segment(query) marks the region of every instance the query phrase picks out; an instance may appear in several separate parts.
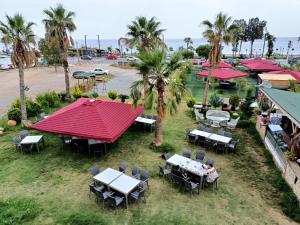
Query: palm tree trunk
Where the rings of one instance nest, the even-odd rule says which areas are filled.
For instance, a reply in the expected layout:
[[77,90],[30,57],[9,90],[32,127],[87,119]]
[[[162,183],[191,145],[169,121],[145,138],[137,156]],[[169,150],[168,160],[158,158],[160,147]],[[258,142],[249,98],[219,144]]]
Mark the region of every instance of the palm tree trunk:
[[205,108],[207,104],[208,93],[209,89],[209,85],[210,79],[212,75],[212,68],[210,65],[208,72],[208,74],[205,86],[203,99],[202,100],[202,104],[203,108]]
[[146,100],[148,93],[148,88],[149,90],[148,85],[148,74],[143,74],[143,84],[144,88],[143,86],[144,95],[143,93],[144,100]]
[[264,56],[265,46],[266,40],[266,36],[264,34],[264,37],[263,46],[261,58],[262,57]]
[[243,41],[241,39],[240,41],[239,54],[240,55],[241,54],[241,50]]
[[25,96],[25,92],[24,75],[24,66],[22,62],[19,62],[19,82],[20,94],[21,112],[21,116],[22,124],[26,124],[27,120],[26,100]]
[[69,74],[69,69],[67,57],[67,52],[64,52],[63,65],[65,74],[65,78],[66,92],[66,98],[70,98],[70,89]]
[[161,78],[157,80],[157,89],[158,93],[157,104],[157,118],[155,132],[155,146],[160,146],[163,142],[163,137],[162,122],[164,115],[165,111],[164,100],[164,92],[165,86],[164,82],[162,78]]
[[255,42],[251,40],[250,45],[251,43],[250,50],[250,55],[249,53],[250,57],[250,59],[253,55],[253,43]]

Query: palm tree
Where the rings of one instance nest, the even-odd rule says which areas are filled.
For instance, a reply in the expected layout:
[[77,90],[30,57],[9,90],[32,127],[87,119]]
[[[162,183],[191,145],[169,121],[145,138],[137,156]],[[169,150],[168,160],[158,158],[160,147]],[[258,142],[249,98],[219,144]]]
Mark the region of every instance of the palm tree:
[[203,32],[203,36],[208,39],[209,43],[211,44],[212,48],[209,54],[209,65],[210,63],[208,77],[206,83],[204,92],[204,96],[202,102],[203,106],[206,106],[208,94],[210,79],[211,81],[212,70],[216,68],[217,65],[220,61],[222,53],[222,43],[229,44],[232,40],[233,36],[233,32],[237,29],[237,26],[231,22],[232,18],[221,12],[217,14],[216,19],[213,23],[207,20],[203,21],[202,23],[206,28],[207,29]]
[[[162,33],[166,30],[164,29],[160,29],[161,22],[157,21],[156,21],[155,17],[150,18],[149,21],[146,17],[142,16],[141,17],[137,17],[131,24],[127,25],[128,30],[127,35],[129,38],[128,42],[129,46],[133,46],[137,48],[137,50],[141,53],[145,52],[148,49],[153,47],[156,45],[166,46],[161,38]],[[144,99],[146,99],[148,91],[148,75],[147,70],[142,69],[138,68],[143,77],[144,93]]]
[[19,71],[19,80],[20,98],[21,106],[22,124],[27,125],[27,121],[26,100],[25,95],[24,72],[24,68],[32,65],[33,54],[30,48],[30,44],[35,44],[35,36],[32,30],[33,22],[26,23],[22,15],[20,14],[16,14],[12,17],[6,15],[7,24],[0,21],[0,31],[3,35],[2,39],[6,41],[6,43],[12,44],[13,50],[12,58],[12,62],[18,67]]
[[75,13],[71,11],[67,11],[61,4],[58,4],[56,8],[47,9],[43,11],[47,18],[43,20],[46,30],[46,34],[49,38],[48,37],[49,42],[58,40],[61,52],[61,57],[63,64],[65,75],[66,93],[67,97],[70,97],[70,92],[69,71],[69,67],[67,58],[68,56],[68,49],[70,45],[70,42],[67,31],[72,32],[77,28],[73,20]]
[[185,37],[183,41],[186,43],[187,47],[188,50],[189,48],[189,47],[192,43],[193,45],[193,42],[191,38],[190,37],[186,37],[186,39]]
[[[156,47],[140,54],[139,57],[141,61],[140,64],[147,65],[149,72],[149,82],[151,85],[150,91],[145,104],[145,108],[152,109],[156,108],[157,113],[157,117],[155,133],[155,138],[154,142],[156,146],[160,146],[163,142],[163,136],[162,127],[163,119],[168,109],[170,114],[177,112],[177,103],[179,103],[181,98],[186,92],[185,86],[183,84],[181,79],[181,75],[186,73],[187,66],[184,64],[180,64],[181,56],[179,53],[173,55],[169,62],[166,61],[166,53],[165,49]],[[138,94],[138,90],[139,83],[135,82],[131,88],[131,97],[137,98],[141,96]],[[134,99],[134,101],[136,104],[138,99]]]

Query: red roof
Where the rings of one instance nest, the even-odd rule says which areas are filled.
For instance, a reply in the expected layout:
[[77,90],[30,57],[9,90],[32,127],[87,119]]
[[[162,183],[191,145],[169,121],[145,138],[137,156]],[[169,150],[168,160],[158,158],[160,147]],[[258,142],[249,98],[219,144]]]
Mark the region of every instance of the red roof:
[[270,63],[260,62],[255,62],[251,63],[243,64],[245,65],[243,66],[250,70],[255,71],[274,71],[281,70],[281,68],[276,65]]
[[31,126],[32,129],[53,133],[90,139],[100,140],[109,143],[113,142],[128,129],[128,128],[143,111],[143,107],[139,106],[135,108],[130,104],[106,100],[94,100],[85,98],[81,98],[75,102],[63,108],[51,115],[47,118]]
[[[219,68],[221,69],[214,69],[212,72],[212,77],[216,79],[224,80],[228,80],[230,79],[244,77],[250,75],[248,74],[240,71],[229,69],[225,69]],[[197,73],[198,76],[207,77],[209,72],[210,71],[202,71]]]
[[[217,65],[216,69],[217,68],[232,68],[232,65],[229,64],[222,61]],[[209,62],[204,62],[206,63],[202,63],[202,67],[204,68],[208,68],[210,66]]]
[[269,72],[267,73],[274,74],[289,74],[295,78],[298,82],[299,84],[300,82],[300,72],[291,70],[280,70],[276,71]]
[[245,65],[246,64],[255,63],[259,63],[272,64],[276,64],[276,63],[270,60],[263,59],[263,58],[258,57],[256,58],[248,59],[240,61],[242,62],[240,63]]

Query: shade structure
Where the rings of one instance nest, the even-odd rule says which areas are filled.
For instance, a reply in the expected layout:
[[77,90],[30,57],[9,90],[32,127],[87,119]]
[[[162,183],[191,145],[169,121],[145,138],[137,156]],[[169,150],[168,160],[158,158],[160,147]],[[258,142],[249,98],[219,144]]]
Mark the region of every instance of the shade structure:
[[300,72],[291,70],[280,70],[276,71],[273,71],[268,73],[275,74],[288,74],[292,76],[296,79],[299,84],[300,82]]
[[251,63],[243,64],[243,66],[250,70],[255,71],[275,71],[280,70],[282,69],[278,66],[274,64],[262,62],[253,62]]
[[[222,61],[217,65],[216,69],[217,68],[232,68],[232,65],[229,64]],[[203,69],[204,68],[208,68],[210,66],[209,62],[206,62],[202,64]]]
[[[231,69],[216,69],[212,70],[212,77],[216,79],[223,80],[228,80],[230,79],[244,77],[249,75],[249,74],[239,71]],[[198,72],[197,75],[203,77],[207,77],[209,73],[209,71],[200,71],[202,72]]]
[[256,58],[248,59],[244,60],[243,59],[240,63],[244,65],[246,64],[257,63],[273,64],[277,64],[276,63],[270,60],[263,59],[263,58],[258,57]]
[[88,139],[100,140],[106,143],[112,143],[121,135],[125,132],[128,128],[143,111],[143,107],[139,106],[135,108],[130,104],[106,100],[96,100],[85,98],[80,98],[80,99],[64,108],[51,115],[47,118],[31,126],[31,128],[36,130],[53,133],[69,136],[73,136]]

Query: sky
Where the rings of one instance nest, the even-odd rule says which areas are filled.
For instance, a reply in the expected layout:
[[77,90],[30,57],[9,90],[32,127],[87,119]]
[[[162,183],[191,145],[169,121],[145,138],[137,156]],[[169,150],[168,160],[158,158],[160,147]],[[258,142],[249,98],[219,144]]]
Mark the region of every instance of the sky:
[[90,39],[96,39],[99,33],[101,39],[114,39],[125,36],[127,30],[126,26],[137,16],[145,16],[150,17],[155,16],[162,24],[161,28],[166,28],[165,38],[182,38],[186,37],[201,38],[203,29],[200,25],[202,20],[213,20],[217,13],[221,11],[229,15],[234,19],[248,19],[252,17],[258,17],[263,20],[267,20],[267,25],[268,31],[278,37],[295,37],[300,36],[300,29],[299,25],[300,17],[300,0],[63,0],[59,1],[55,0],[1,0],[0,15],[0,21],[5,20],[5,14],[12,15],[18,12],[22,14],[27,21],[31,21],[36,23],[34,30],[35,34],[40,37],[44,36],[44,27],[41,21],[44,17],[43,10],[62,2],[66,9],[76,12],[75,22],[78,29],[71,35],[78,39],[83,39],[85,34]]

